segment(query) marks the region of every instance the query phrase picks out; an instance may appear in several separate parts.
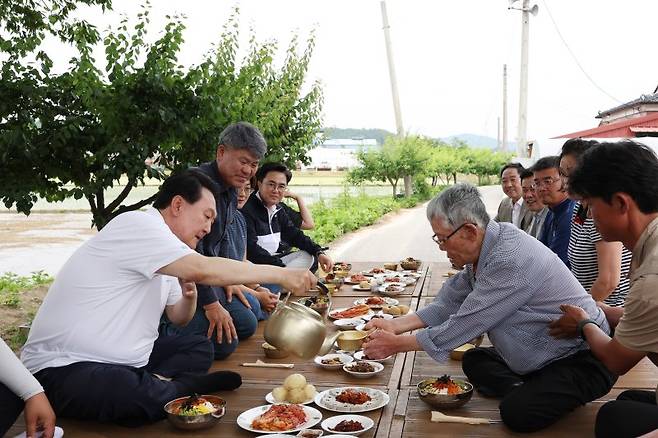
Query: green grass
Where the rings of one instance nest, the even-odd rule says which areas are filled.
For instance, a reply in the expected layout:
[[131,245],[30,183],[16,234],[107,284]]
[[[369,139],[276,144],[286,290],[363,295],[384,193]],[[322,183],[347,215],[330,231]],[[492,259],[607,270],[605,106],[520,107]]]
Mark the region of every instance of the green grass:
[[411,208],[428,199],[440,191],[442,187],[436,187],[427,190],[423,195],[415,195],[409,198],[393,198],[389,196],[379,197],[363,195],[351,196],[346,193],[327,201],[323,200],[313,204],[310,208],[316,225],[314,229],[304,232],[313,240],[321,244],[328,244],[343,235],[374,223],[387,213],[404,208]]
[[42,271],[37,271],[28,276],[20,276],[12,272],[8,272],[0,276],[0,305],[12,308],[17,308],[20,304],[20,292],[32,289],[38,286],[50,284],[53,280],[50,275]]

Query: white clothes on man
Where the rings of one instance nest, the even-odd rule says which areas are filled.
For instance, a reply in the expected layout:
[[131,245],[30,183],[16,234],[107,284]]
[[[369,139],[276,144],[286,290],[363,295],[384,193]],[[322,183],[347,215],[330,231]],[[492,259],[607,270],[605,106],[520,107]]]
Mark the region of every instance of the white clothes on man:
[[58,274],[35,318],[26,344],[20,357],[30,372],[35,373],[45,368],[58,367],[85,361],[141,367],[147,364],[155,341],[158,337],[158,324],[166,305],[174,305],[181,297],[181,289],[177,278],[156,273],[162,267],[195,252],[173,234],[158,210],[150,207],[146,212],[136,211],[121,214],[108,223],[101,231],[78,248]]
[[517,201],[518,202],[512,203],[512,223],[519,228],[520,228],[520,223],[522,216],[521,212],[524,200],[521,196]]

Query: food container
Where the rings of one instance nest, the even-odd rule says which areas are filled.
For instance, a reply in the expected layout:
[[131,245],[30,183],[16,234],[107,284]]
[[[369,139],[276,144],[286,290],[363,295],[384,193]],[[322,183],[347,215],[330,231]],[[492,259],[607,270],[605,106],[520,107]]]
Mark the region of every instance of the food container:
[[217,396],[211,395],[202,395],[201,397],[213,404],[217,408],[217,412],[199,415],[181,415],[173,413],[190,397],[183,397],[172,400],[165,405],[164,409],[167,414],[167,418],[174,427],[184,430],[198,430],[211,427],[217,423],[220,418],[224,416],[226,409],[226,401]]
[[355,351],[360,350],[364,340],[368,335],[367,332],[358,331],[354,330],[342,331],[336,340],[340,349],[346,351]]
[[289,352],[279,350],[275,347],[271,345],[266,342],[265,341],[262,345],[263,350],[266,357],[274,359],[280,359],[289,356]]
[[420,399],[434,408],[443,409],[454,409],[462,406],[468,402],[471,398],[473,393],[473,387],[471,383],[458,379],[452,379],[453,382],[462,388],[462,392],[458,394],[436,394],[425,391],[426,386],[437,380],[435,377],[430,379],[426,379],[418,383],[417,388]]
[[398,264],[396,263],[384,263],[384,268],[388,270],[395,271],[398,269]]
[[[384,366],[381,362],[362,360],[343,365],[343,370],[347,373],[355,377],[360,378],[369,378],[383,371],[384,370]],[[352,369],[355,365],[361,363],[366,363],[371,366],[374,370],[365,372],[359,372]]]
[[351,271],[352,267],[352,264],[343,262],[336,262],[333,266],[332,270],[335,272],[338,271]]
[[450,358],[457,361],[461,361],[466,351],[471,350],[469,349],[475,348],[475,345],[468,343],[465,344],[455,349],[453,349],[450,353]]
[[408,258],[400,262],[400,266],[405,270],[415,270],[419,269],[421,265],[421,261],[412,258]]

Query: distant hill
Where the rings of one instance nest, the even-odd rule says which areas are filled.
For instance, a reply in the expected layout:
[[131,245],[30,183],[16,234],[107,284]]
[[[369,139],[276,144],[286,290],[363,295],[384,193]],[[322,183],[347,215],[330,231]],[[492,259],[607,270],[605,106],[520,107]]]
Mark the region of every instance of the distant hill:
[[323,129],[325,136],[329,139],[376,139],[378,144],[383,144],[386,137],[394,134],[384,129],[365,129],[339,128],[331,127]]
[[[446,137],[439,139],[451,144],[454,138],[460,140],[474,148],[482,148],[497,149],[497,139],[491,137],[467,133]],[[516,143],[508,139],[507,147],[508,151],[514,151],[516,147]]]
[[[395,134],[383,129],[372,129],[340,128],[332,127],[324,129],[324,135],[329,139],[361,139],[363,138],[376,139],[378,144],[383,144],[386,137]],[[484,148],[495,149],[497,146],[497,140],[491,137],[467,133],[450,136],[437,139],[450,144],[455,139],[462,141],[471,147],[476,148]],[[515,142],[508,141],[508,151],[514,151],[516,146]]]

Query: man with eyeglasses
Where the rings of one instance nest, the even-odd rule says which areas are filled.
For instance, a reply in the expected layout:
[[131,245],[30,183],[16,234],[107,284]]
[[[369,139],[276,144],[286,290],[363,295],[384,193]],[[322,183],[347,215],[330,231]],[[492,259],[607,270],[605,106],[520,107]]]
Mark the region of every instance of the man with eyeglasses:
[[571,228],[571,219],[575,202],[569,198],[559,173],[559,156],[546,156],[537,161],[533,167],[535,192],[540,200],[548,207],[549,211],[545,220],[542,233],[539,240],[557,254],[567,267],[571,267],[568,257],[568,250]]
[[[237,122],[226,127],[220,135],[215,160],[201,165],[197,168],[211,178],[217,186],[216,206],[217,216],[210,231],[198,244],[196,251],[205,256],[221,257],[242,260],[242,257],[236,257],[232,252],[233,245],[231,233],[231,225],[235,220],[238,198],[237,189],[246,185],[255,174],[259,163],[267,151],[266,142],[261,132],[254,126],[246,122]],[[239,341],[246,339],[253,335],[257,329],[258,317],[253,310],[256,304],[248,294],[243,293],[241,285],[223,287],[198,284],[198,308],[192,320],[184,327],[176,326],[165,320],[160,330],[164,335],[187,334],[202,334],[213,339],[214,358],[219,360],[227,357],[237,348]]]
[[531,213],[531,220],[527,222],[523,228],[530,235],[538,239],[540,237],[546,217],[548,213],[548,209],[537,196],[534,186],[534,172],[530,169],[526,169],[521,174],[521,179],[522,195],[524,199],[524,204]]
[[447,361],[451,350],[486,332],[493,347],[471,349],[464,354],[462,368],[468,379],[483,395],[502,399],[499,407],[502,420],[511,429],[518,432],[534,432],[550,425],[575,408],[608,393],[616,379],[592,354],[583,339],[553,340],[549,334],[548,324],[561,315],[560,306],[562,302],[579,303],[605,331],[609,330],[604,314],[556,255],[534,238],[510,224],[491,221],[478,189],[469,184],[458,184],[443,191],[428,204],[427,215],[434,233],[432,237],[454,266],[463,269],[445,282],[433,302],[414,313],[391,320],[374,319],[366,325],[366,330],[378,328],[363,345],[367,357],[378,359],[399,352],[424,350],[436,361]]
[[[247,257],[249,261],[258,264],[266,264],[309,269],[313,271],[319,264],[325,272],[330,272],[333,265],[331,258],[323,252],[322,247],[313,241],[295,226],[280,204],[284,197],[293,173],[283,164],[275,163],[267,163],[260,168],[256,174],[258,189],[249,199],[242,210],[247,223]],[[299,251],[287,252],[289,248],[299,248]]]

